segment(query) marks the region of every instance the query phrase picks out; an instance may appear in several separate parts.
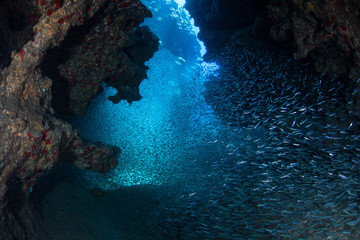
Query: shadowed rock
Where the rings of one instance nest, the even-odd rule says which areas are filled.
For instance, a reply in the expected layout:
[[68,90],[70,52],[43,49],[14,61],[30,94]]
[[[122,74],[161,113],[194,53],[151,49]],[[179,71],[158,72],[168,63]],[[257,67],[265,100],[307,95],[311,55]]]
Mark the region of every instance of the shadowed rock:
[[[12,19],[7,19],[1,29],[1,33],[6,33],[2,41],[13,41],[10,39],[20,39],[17,43],[7,44],[12,48],[11,57],[5,45],[0,50],[0,56],[9,64],[0,66],[5,68],[1,69],[0,92],[0,239],[42,239],[39,219],[33,211],[28,200],[28,195],[39,176],[54,169],[62,159],[67,159],[80,168],[105,173],[116,166],[119,149],[101,144],[94,144],[83,140],[71,125],[55,116],[65,113],[83,113],[91,100],[99,91],[102,80],[112,75],[112,72],[121,71],[128,67],[132,69],[133,61],[120,61],[123,57],[122,48],[137,47],[131,40],[134,31],[145,17],[151,17],[150,12],[138,1],[121,1],[101,0],[92,2],[79,0],[68,1],[52,0],[40,1],[4,1],[4,9],[19,11]],[[153,41],[148,46],[144,43],[142,48],[148,52],[144,59],[137,58],[140,62],[149,59],[157,48],[157,38],[152,36]],[[81,42],[68,43],[75,37],[82,36]],[[63,55],[55,55],[58,48],[63,50]],[[62,101],[69,105],[61,112]],[[141,71],[143,77],[146,69],[143,64]],[[122,79],[111,79],[111,83],[118,81]],[[136,79],[137,87],[142,79]],[[80,31],[80,35],[74,32],[73,29]],[[89,53],[83,51],[89,47]],[[49,69],[54,71],[53,75]]]

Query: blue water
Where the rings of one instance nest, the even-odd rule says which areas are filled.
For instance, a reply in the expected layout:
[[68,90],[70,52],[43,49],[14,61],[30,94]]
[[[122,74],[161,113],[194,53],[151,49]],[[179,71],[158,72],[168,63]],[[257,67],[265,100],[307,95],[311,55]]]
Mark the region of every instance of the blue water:
[[150,26],[161,42],[160,49],[146,65],[150,68],[148,72],[148,79],[144,80],[140,87],[141,101],[130,104],[125,101],[113,105],[106,97],[116,94],[116,90],[104,86],[105,90],[93,101],[85,116],[72,119],[72,123],[80,129],[82,136],[91,140],[118,146],[122,151],[119,161],[119,166],[113,171],[105,176],[90,172],[83,177],[89,180],[89,188],[93,185],[105,189],[115,189],[120,186],[127,186],[143,184],[154,184],[159,185],[177,182],[194,174],[183,170],[192,165],[194,160],[193,151],[197,148],[219,138],[219,131],[222,127],[220,122],[209,105],[205,101],[201,92],[205,91],[204,82],[209,74],[216,74],[217,67],[215,63],[206,63],[201,60],[201,55],[206,51],[196,36],[198,30],[194,25],[188,13],[181,6],[181,2],[165,1],[160,2],[152,1],[143,1],[154,14],[154,18],[146,20],[144,24]]
[[125,101],[118,104],[112,104],[106,97],[115,93],[113,89],[107,88],[93,101],[85,116],[73,120],[74,125],[79,127],[83,137],[108,144],[118,146],[122,151],[119,161],[119,166],[108,174],[104,175],[89,172],[85,177],[92,180],[85,181],[106,189],[112,189],[122,186],[128,186],[142,184],[152,184],[161,185],[183,180],[188,172],[184,171],[195,159],[192,155],[195,149],[219,138],[219,131],[222,127],[220,120],[216,118],[210,106],[206,104],[202,92],[204,88],[204,77],[199,75],[205,69],[200,64],[192,62],[188,63],[184,60],[173,55],[168,49],[161,48],[147,64],[151,68],[148,72],[148,79],[141,84],[140,92],[143,97],[140,102],[135,102],[130,105]]
[[[69,120],[79,128],[82,136],[91,140],[117,146],[122,150],[117,167],[105,175],[81,170],[71,172],[74,186],[62,188],[48,200],[48,205],[60,198],[67,199],[55,206],[53,212],[70,212],[81,217],[72,220],[86,230],[77,229],[71,239],[164,239],[194,240],[293,239],[360,239],[359,201],[360,197],[359,136],[353,132],[353,125],[340,107],[342,87],[335,85],[331,94],[324,94],[321,77],[308,73],[306,67],[290,68],[293,61],[287,56],[280,57],[274,53],[242,44],[226,47],[218,57],[228,64],[202,63],[201,57],[203,49],[196,38],[189,16],[173,1],[145,1],[154,13],[154,18],[146,22],[162,40],[161,48],[146,65],[150,67],[147,79],[141,83],[140,92],[143,97],[139,102],[113,104],[106,97],[115,94],[115,90],[104,85],[104,90],[91,104],[85,115],[81,117],[73,117]],[[86,190],[103,189],[104,196],[95,198]],[[171,30],[163,25],[167,22],[173,24]],[[59,216],[58,221],[69,219]]]

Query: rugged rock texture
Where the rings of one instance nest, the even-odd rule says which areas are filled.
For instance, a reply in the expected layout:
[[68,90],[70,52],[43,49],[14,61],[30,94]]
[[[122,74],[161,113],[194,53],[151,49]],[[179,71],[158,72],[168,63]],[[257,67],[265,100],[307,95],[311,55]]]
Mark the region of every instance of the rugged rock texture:
[[139,92],[139,86],[142,80],[147,77],[146,72],[148,68],[144,63],[149,60],[158,49],[159,40],[151,31],[147,26],[134,29],[130,38],[130,44],[123,48],[120,57],[121,64],[117,66],[123,66],[113,72],[109,70],[110,74],[111,73],[109,77],[105,79],[106,85],[116,88],[118,92],[116,95],[108,98],[114,103],[117,103],[121,100],[126,100],[130,103],[133,101],[137,101],[141,99],[141,96]]
[[187,8],[191,15],[195,20],[195,25],[200,27],[199,39],[205,42],[209,56],[213,50],[224,47],[224,43],[228,42],[243,30],[253,24],[256,19],[256,17],[264,11],[266,0],[221,0],[187,0],[185,7]]
[[215,47],[217,42],[221,46],[224,41],[228,41],[235,38],[239,31],[249,28],[256,34],[265,33],[278,41],[283,42],[296,49],[294,54],[295,58],[305,58],[309,56],[313,61],[315,69],[319,72],[334,75],[344,74],[349,78],[356,81],[360,76],[360,39],[360,24],[359,20],[360,12],[360,2],[352,0],[323,0],[319,1],[311,0],[307,1],[297,0],[246,1],[230,1],[204,0],[200,1],[190,0],[186,5],[191,14],[195,18],[195,22],[201,29],[199,36],[206,44],[210,50]]
[[260,37],[269,43],[267,36],[281,43],[280,48],[292,52],[295,58],[303,58],[312,63],[313,68],[319,73],[328,75],[329,79],[336,78],[351,87],[346,91],[354,96],[348,103],[348,108],[353,116],[360,117],[360,101],[358,79],[360,79],[360,2],[353,0],[325,0],[317,1],[313,0],[303,1],[299,0],[239,1],[201,0],[203,1],[188,0],[186,5],[201,30],[199,36],[205,43],[209,52],[207,59],[212,58],[216,49],[223,48],[225,42],[244,39],[244,35],[249,33]]
[[[121,100],[134,101],[141,99],[138,88],[141,82],[146,76],[146,69],[144,62],[150,59],[154,53],[158,48],[158,38],[150,32],[149,28],[143,27],[139,28],[139,24],[143,21],[145,17],[151,17],[151,13],[138,1],[127,1],[119,5],[112,3],[99,11],[90,19],[80,27],[73,28],[59,47],[49,50],[43,64],[43,68],[46,75],[51,76],[56,86],[53,90],[54,99],[53,106],[57,112],[64,113],[73,113],[83,115],[88,104],[101,89],[100,83],[105,79],[109,86],[115,87],[119,92],[116,96],[110,98],[115,104]],[[141,49],[142,53],[141,57],[132,55],[131,49]],[[81,23],[87,18],[85,16],[77,20]]]
[[[77,130],[64,121],[56,118],[55,113],[73,112],[81,114],[94,96],[99,92],[101,81],[106,78],[109,85],[116,87],[120,90],[114,101],[121,99],[139,99],[137,88],[145,74],[144,61],[150,58],[157,48],[158,39],[146,28],[137,28],[144,18],[152,15],[139,1],[101,0],[95,1],[71,0],[1,1],[2,24],[0,29],[2,45],[0,49],[1,64],[0,97],[0,239],[41,239],[38,220],[30,207],[27,195],[40,175],[50,171],[63,159],[67,159],[80,168],[105,173],[116,166],[119,149],[113,147],[90,143],[81,139]],[[137,46],[147,53],[140,57],[136,50]],[[125,94],[122,88],[128,88],[128,92],[136,92],[129,97]],[[59,103],[68,103],[69,107],[64,111],[60,111],[61,107],[66,105]],[[126,79],[121,74],[130,73]],[[139,78],[130,79],[137,74]]]
[[353,99],[348,101],[348,108],[354,117],[359,118],[360,108],[360,97],[358,93],[359,88],[360,70],[360,24],[359,20],[360,14],[360,2],[352,0],[333,0],[311,1],[286,1],[271,1],[268,7],[269,16],[274,23],[270,31],[272,38],[295,46],[297,50],[294,54],[294,58],[309,58],[317,72],[334,77],[340,76],[352,86],[350,90],[352,91]]
[[314,62],[314,66],[318,72],[334,75],[346,74],[351,79],[356,80],[360,78],[360,74],[359,70],[360,66],[360,24],[359,20],[360,14],[360,2],[351,0],[294,1],[272,1],[268,7],[268,12],[274,23],[271,29],[271,36],[277,40],[291,42],[298,48],[294,56],[298,58],[304,58],[310,55]]

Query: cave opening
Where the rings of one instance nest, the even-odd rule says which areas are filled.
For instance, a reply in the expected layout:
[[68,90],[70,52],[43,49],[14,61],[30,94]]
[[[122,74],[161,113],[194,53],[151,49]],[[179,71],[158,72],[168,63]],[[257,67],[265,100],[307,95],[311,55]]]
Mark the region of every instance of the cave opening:
[[[122,101],[114,103],[108,99],[120,90],[111,87],[105,82],[100,86],[103,90],[96,95],[84,115],[72,115],[67,117],[62,106],[68,104],[63,98],[57,97],[59,109],[56,113],[79,129],[81,136],[92,141],[120,147],[121,151],[118,167],[106,174],[80,170],[65,162],[58,170],[41,178],[32,190],[31,198],[44,218],[44,227],[50,230],[54,236],[65,236],[70,239],[82,235],[82,239],[89,239],[92,234],[98,234],[104,239],[151,239],[166,238],[180,234],[184,227],[182,222],[174,229],[166,227],[160,217],[158,210],[165,207],[177,198],[192,197],[199,186],[211,184],[206,177],[199,181],[198,176],[211,176],[211,159],[218,157],[224,150],[219,145],[210,151],[213,145],[208,142],[217,142],[219,130],[228,128],[216,117],[214,112],[206,102],[202,94],[206,90],[204,84],[208,76],[215,75],[219,67],[214,63],[203,62],[201,58],[205,53],[205,47],[196,37],[198,31],[188,13],[183,7],[184,2],[164,1],[142,1],[154,14],[153,18],[147,19],[143,24],[149,27],[160,39],[159,51],[145,64],[148,68],[147,77],[140,85],[141,100],[132,102]],[[60,73],[54,67],[66,61],[58,62],[50,51],[43,67],[48,69],[44,73]],[[67,37],[65,43],[73,45],[80,42]],[[84,226],[76,230],[71,228],[68,223],[79,226],[79,220]],[[94,223],[99,225],[94,232],[86,233],[86,228],[94,228]],[[94,209],[87,219],[82,216],[90,209]],[[209,180],[215,185],[217,174]],[[72,237],[65,232],[70,228],[72,232]],[[136,38],[142,40],[142,34],[137,34]],[[58,211],[64,212],[64,216],[59,216]],[[76,36],[82,33],[75,29]],[[202,163],[204,157],[209,159]],[[57,51],[64,52],[60,47]],[[59,93],[65,94],[58,88]],[[128,54],[129,49],[123,51]],[[122,209],[125,204],[128,208]]]
[[[44,176],[33,189],[32,197],[42,213],[45,228],[54,235],[54,239],[279,239],[325,239],[349,239],[360,236],[358,225],[360,171],[357,126],[355,119],[341,103],[349,101],[347,87],[341,80],[315,74],[305,60],[296,60],[286,51],[278,51],[279,45],[269,49],[270,42],[264,43],[239,31],[231,36],[232,41],[207,56],[212,62],[204,62],[201,57],[206,52],[196,36],[197,32],[190,17],[183,7],[185,2],[143,0],[144,4],[152,11],[154,16],[144,22],[160,39],[161,43],[153,58],[146,62],[147,78],[140,85],[141,101],[114,103],[108,99],[122,89],[126,93],[131,86],[125,84],[117,90],[102,83],[103,91],[97,94],[83,116],[70,116],[65,119],[79,129],[82,136],[92,141],[118,146],[122,151],[116,168],[105,174],[76,169],[66,162],[54,173]],[[226,32],[218,35],[220,40],[229,37]],[[138,33],[135,40],[144,36]],[[215,49],[215,42],[209,44]]]

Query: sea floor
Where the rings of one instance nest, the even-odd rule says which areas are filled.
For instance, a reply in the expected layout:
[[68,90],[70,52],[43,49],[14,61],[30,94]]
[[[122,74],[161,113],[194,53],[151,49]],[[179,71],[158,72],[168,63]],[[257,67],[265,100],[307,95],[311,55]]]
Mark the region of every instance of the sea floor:
[[126,187],[120,189],[103,191],[99,189],[90,190],[78,185],[67,182],[58,182],[41,201],[38,201],[36,206],[42,217],[43,221],[43,229],[55,240],[98,240],[102,239],[106,240],[115,239],[123,240],[158,239],[154,234],[153,230],[158,228],[155,216],[157,215],[159,203],[164,194],[169,194],[169,190],[165,187],[147,185]]

